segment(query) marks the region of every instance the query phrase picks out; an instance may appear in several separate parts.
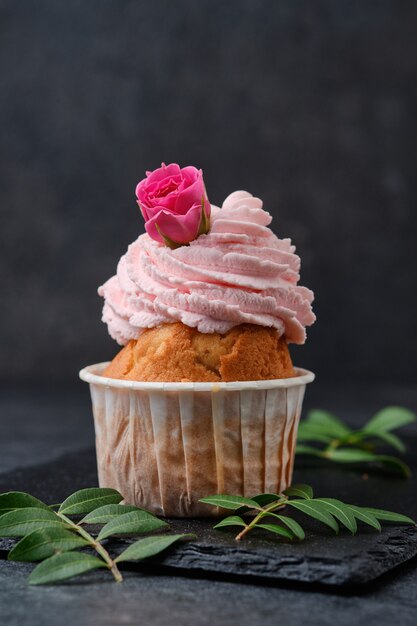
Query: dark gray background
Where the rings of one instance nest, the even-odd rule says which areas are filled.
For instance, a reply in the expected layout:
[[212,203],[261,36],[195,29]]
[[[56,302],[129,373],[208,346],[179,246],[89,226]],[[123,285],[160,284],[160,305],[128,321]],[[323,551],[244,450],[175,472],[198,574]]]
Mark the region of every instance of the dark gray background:
[[135,203],[134,188],[146,169],[156,168],[162,160],[202,166],[211,202],[219,204],[229,192],[242,187],[264,199],[266,208],[273,213],[275,233],[292,237],[303,260],[302,283],[315,290],[318,321],[310,331],[307,346],[294,350],[295,362],[315,370],[322,381],[342,380],[412,382],[417,368],[416,157],[417,2],[410,1],[258,0],[152,0],[0,0],[0,255],[0,379],[75,381],[79,367],[111,357],[117,349],[100,320],[101,304],[95,288],[111,275],[127,245],[142,231],[142,221]]

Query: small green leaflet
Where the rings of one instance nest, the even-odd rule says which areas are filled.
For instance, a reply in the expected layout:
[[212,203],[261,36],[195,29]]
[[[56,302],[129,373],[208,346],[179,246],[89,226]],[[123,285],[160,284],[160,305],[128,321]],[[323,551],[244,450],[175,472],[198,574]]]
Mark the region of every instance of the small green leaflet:
[[397,450],[398,452],[403,453],[406,451],[405,445],[400,438],[396,435],[392,433],[383,431],[378,431],[378,433],[372,433],[368,432],[367,435],[372,437],[376,437],[381,440],[386,444]]
[[288,496],[297,497],[305,499],[312,499],[314,494],[313,495],[313,490],[311,486],[304,484],[295,484],[286,489],[283,493]]
[[391,468],[395,471],[401,474],[406,478],[407,478],[411,475],[411,471],[407,464],[402,461],[402,460],[392,456],[384,455],[377,455],[376,461],[382,465],[387,468]]
[[139,511],[145,512],[148,515],[153,515],[135,506],[128,505],[112,504],[107,504],[109,505],[102,506],[92,511],[83,518],[78,524],[104,524],[119,516],[130,512]]
[[304,444],[301,444],[297,443],[296,448],[296,454],[305,454],[314,456],[322,458],[326,458],[326,452],[319,449],[312,446],[308,446]]
[[364,430],[374,433],[387,432],[409,424],[416,420],[416,415],[411,411],[403,407],[390,406],[385,408],[380,411],[365,425]]
[[380,532],[381,530],[381,525],[376,517],[369,512],[362,508],[349,505],[349,507],[356,519],[374,528]]
[[14,561],[38,561],[43,560],[53,555],[57,552],[64,552],[73,550],[88,545],[87,541],[78,535],[63,528],[57,527],[49,527],[36,530],[22,538],[13,548],[8,555],[8,559]]
[[235,516],[230,516],[225,518],[218,523],[214,526],[215,529],[228,526],[241,526],[245,527],[247,525],[244,521],[240,516],[234,515]]
[[294,536],[292,532],[283,527],[276,524],[265,523],[261,523],[256,525],[256,528],[261,528],[279,535],[284,537],[290,540],[294,540]]
[[36,585],[51,583],[67,579],[94,569],[103,568],[107,567],[104,561],[94,556],[85,553],[73,552],[66,552],[51,557],[39,564],[33,571],[29,577],[29,584]]
[[[276,494],[269,493],[259,494],[250,499],[254,501],[261,507],[268,505],[275,501],[279,500],[280,496]],[[246,506],[241,506],[235,510],[236,515],[241,515],[251,510],[253,510],[252,507]]]
[[377,455],[373,453],[363,450],[355,448],[338,448],[334,449],[331,449],[322,454],[327,458],[340,462],[345,462],[349,463],[366,461],[368,462],[375,461]]
[[375,517],[379,520],[387,521],[397,523],[402,523],[416,525],[416,523],[414,520],[407,516],[390,511],[366,507],[361,507],[361,510],[365,512],[365,513],[369,513]]
[[97,538],[99,541],[113,535],[140,534],[145,534],[164,527],[168,527],[167,523],[144,511],[135,511],[116,517],[105,525],[100,532]]
[[51,527],[58,527],[65,528],[65,523],[54,513],[47,509],[29,507],[15,510],[4,514],[0,518],[0,537],[17,537],[26,535],[31,532],[40,528]]
[[306,423],[322,429],[322,432],[334,438],[342,438],[348,436],[352,431],[340,420],[332,414],[326,411],[318,409],[314,409],[308,413]]
[[277,494],[267,493],[263,493],[265,494],[259,494],[250,498],[253,500],[259,505],[263,507],[272,503],[278,500],[282,497]]
[[392,456],[375,454],[367,451],[356,448],[338,448],[319,453],[321,454],[319,455],[337,462],[344,463],[373,462],[382,464],[383,466],[387,466],[402,474],[403,476],[407,477],[411,474],[409,467],[404,462],[397,458]]
[[315,499],[315,504],[320,503],[324,509],[332,515],[349,530],[352,534],[356,534],[357,530],[357,524],[354,516],[350,509],[350,507],[339,500],[330,498],[323,498],[319,499]]
[[268,514],[277,518],[289,528],[295,537],[301,541],[305,539],[305,533],[302,527],[297,521],[292,518],[274,513],[270,513]]
[[48,506],[36,498],[26,493],[13,491],[11,492],[0,494],[0,516],[10,511],[22,508],[36,508],[49,509]]
[[328,526],[333,529],[337,535],[339,531],[339,527],[335,519],[325,510],[323,506],[319,504],[314,500],[288,500],[287,505],[291,506],[310,516]]
[[253,509],[261,510],[261,506],[254,500],[240,496],[232,496],[219,494],[219,495],[212,496],[200,499],[199,501],[205,503],[215,506],[221,507],[227,509],[235,510],[242,506],[246,506]]
[[87,488],[76,492],[67,498],[61,505],[58,512],[67,515],[78,515],[90,513],[90,512],[99,507],[109,504],[118,504],[123,500],[123,496],[116,490],[108,488]]
[[148,537],[137,541],[131,545],[116,558],[114,562],[118,563],[124,561],[133,561],[145,559],[160,553],[179,540],[196,538],[196,535],[190,534],[175,534],[177,535],[156,536]]
[[298,430],[297,441],[316,441],[328,444],[332,442],[334,438],[330,435],[326,434],[322,427],[317,427],[316,425],[308,423],[305,420],[300,423]]

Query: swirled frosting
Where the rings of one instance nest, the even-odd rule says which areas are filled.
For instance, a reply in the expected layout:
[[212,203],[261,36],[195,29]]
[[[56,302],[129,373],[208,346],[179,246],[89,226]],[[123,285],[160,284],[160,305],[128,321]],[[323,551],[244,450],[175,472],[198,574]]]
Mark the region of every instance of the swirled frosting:
[[97,290],[105,300],[102,319],[107,324],[110,335],[121,345],[138,338],[144,329],[179,321],[204,333],[218,332],[222,334],[238,324],[248,323],[277,328],[280,335],[285,334],[287,341],[299,344],[304,343],[306,336],[305,327],[316,321],[311,307],[313,292],[297,284],[299,280],[300,260],[290,239],[279,239],[268,227],[272,219],[271,215],[262,209],[262,201],[243,191],[236,191],[227,197],[221,208],[212,206],[211,232],[197,238],[188,245],[173,250],[143,234],[131,245],[119,262],[116,274]]

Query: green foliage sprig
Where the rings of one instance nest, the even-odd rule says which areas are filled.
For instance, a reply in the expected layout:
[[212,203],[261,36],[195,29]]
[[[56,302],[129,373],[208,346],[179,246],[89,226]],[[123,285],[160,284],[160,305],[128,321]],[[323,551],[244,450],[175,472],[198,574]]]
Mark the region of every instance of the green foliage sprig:
[[[0,494],[0,537],[22,537],[7,555],[9,560],[34,562],[41,561],[29,576],[29,583],[35,585],[58,582],[92,570],[107,568],[117,582],[122,582],[122,577],[118,564],[124,561],[140,560],[156,555],[177,541],[195,536],[190,534],[154,535],[138,540],[116,556],[112,557],[102,542],[109,537],[129,535],[143,535],[158,530],[168,530],[168,524],[147,511],[134,506],[120,505],[123,497],[117,490],[106,488],[91,488],[81,490],[69,496],[62,504],[49,506],[30,495],[22,492],[11,492]],[[90,524],[98,524],[102,526],[100,531],[96,537],[85,528]],[[84,516],[80,520],[74,521],[71,516]]]
[[[391,431],[414,422],[417,418],[416,414],[405,408],[392,406],[383,409],[376,414],[360,430],[353,430],[338,418],[329,412],[317,409],[309,412],[306,419],[301,421],[299,426],[296,453],[310,455],[338,463],[353,463],[363,464],[375,463],[408,478],[412,474],[407,464],[399,458],[391,455],[377,453],[377,449],[381,446],[389,446],[401,453],[405,453],[405,446],[402,440]],[[304,442],[315,443],[314,447]]]
[[[215,495],[201,499],[200,502],[235,511],[233,515],[222,519],[214,528],[222,528],[230,526],[242,527],[241,531],[236,535],[235,540],[241,540],[248,532],[259,528],[278,535],[288,540],[296,539],[300,541],[305,538],[305,532],[301,525],[293,518],[276,512],[286,507],[297,510],[329,527],[337,534],[339,533],[339,523],[346,528],[354,535],[358,529],[357,522],[359,521],[370,526],[376,530],[381,531],[380,520],[402,524],[416,524],[411,518],[401,514],[374,508],[354,506],[333,498],[314,498],[313,490],[310,485],[300,484],[291,486],[280,494],[260,494],[251,498],[245,498],[241,496]],[[249,513],[256,515],[249,521],[244,520],[242,516]]]

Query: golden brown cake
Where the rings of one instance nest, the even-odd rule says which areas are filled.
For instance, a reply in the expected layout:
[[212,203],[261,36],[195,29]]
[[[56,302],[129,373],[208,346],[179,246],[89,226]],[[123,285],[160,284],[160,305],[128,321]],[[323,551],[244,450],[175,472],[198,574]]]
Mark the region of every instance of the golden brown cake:
[[225,382],[289,378],[295,375],[286,340],[274,329],[248,324],[238,325],[225,334],[214,333],[206,334],[179,322],[145,330],[138,340],[131,340],[116,356],[103,372],[103,376],[125,380],[167,382]]

